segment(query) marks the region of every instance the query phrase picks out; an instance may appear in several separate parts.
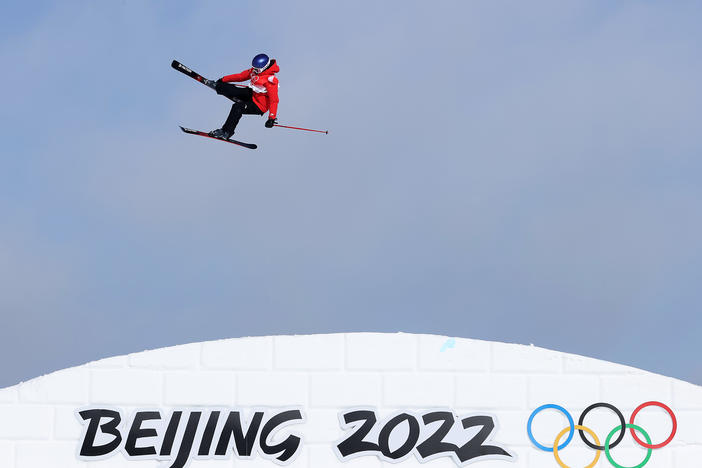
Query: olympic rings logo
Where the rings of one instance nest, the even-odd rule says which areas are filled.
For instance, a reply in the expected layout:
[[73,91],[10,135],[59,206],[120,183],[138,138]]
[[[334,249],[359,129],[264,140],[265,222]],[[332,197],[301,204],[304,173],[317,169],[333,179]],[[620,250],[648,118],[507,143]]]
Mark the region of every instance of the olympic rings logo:
[[[527,422],[527,433],[532,443],[538,448],[547,452],[553,452],[556,461],[561,468],[570,468],[560,458],[559,451],[563,450],[572,440],[576,429],[585,444],[596,451],[595,459],[584,468],[593,468],[597,463],[603,451],[612,466],[616,468],[642,468],[649,462],[653,450],[667,446],[673,439],[677,430],[677,422],[674,412],[666,405],[656,401],[649,401],[638,406],[632,413],[628,424],[620,410],[608,403],[595,403],[586,408],[579,417],[578,424],[575,424],[573,418],[569,412],[561,406],[553,404],[543,405],[533,411]],[[653,444],[647,432],[635,423],[635,419],[638,413],[643,409],[651,406],[660,407],[668,413],[672,421],[672,430],[668,438],[661,443]],[[532,434],[532,423],[537,414],[546,409],[554,409],[561,412],[567,417],[569,425],[558,434],[552,446],[546,446],[539,443]],[[633,467],[625,467],[617,463],[609,452],[623,440],[627,428],[629,429],[636,443],[647,449],[646,457],[642,462]],[[600,440],[594,431],[584,425],[584,420],[587,414],[597,408],[605,408],[614,412],[621,423],[605,437],[604,445],[600,445]],[[589,434],[594,439],[594,443],[586,438],[585,433]],[[636,433],[641,433],[647,442],[642,441]],[[612,439],[618,431],[619,435],[613,443]],[[568,432],[566,440],[562,444],[561,441]]]

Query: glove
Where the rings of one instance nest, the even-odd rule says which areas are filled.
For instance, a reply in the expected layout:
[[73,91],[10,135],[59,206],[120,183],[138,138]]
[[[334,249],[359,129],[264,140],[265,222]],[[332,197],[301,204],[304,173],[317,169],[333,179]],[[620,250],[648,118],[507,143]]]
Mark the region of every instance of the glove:
[[277,123],[277,119],[273,118],[270,118],[266,121],[265,126],[267,128],[273,128],[276,123]]

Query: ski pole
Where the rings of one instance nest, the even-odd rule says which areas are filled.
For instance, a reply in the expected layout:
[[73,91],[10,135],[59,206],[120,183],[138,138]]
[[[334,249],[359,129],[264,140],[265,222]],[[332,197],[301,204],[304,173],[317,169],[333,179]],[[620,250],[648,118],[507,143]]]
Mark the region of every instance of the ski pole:
[[305,128],[289,126],[277,124],[273,126],[278,127],[299,130],[328,134],[329,132],[326,130],[318,130]]

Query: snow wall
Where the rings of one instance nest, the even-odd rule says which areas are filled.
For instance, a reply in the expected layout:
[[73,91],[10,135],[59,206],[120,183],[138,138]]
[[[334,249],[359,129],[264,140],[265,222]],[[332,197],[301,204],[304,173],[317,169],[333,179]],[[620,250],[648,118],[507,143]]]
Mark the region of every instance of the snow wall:
[[[363,333],[242,338],[184,345],[106,359],[47,375],[0,391],[0,468],[96,467],[103,468],[202,467],[380,468],[384,466],[447,468],[462,466],[531,468],[635,466],[692,468],[702,466],[702,387],[625,366],[534,347],[427,335]],[[637,426],[634,439],[630,430],[616,430],[623,423]],[[553,453],[556,438],[561,448]]]

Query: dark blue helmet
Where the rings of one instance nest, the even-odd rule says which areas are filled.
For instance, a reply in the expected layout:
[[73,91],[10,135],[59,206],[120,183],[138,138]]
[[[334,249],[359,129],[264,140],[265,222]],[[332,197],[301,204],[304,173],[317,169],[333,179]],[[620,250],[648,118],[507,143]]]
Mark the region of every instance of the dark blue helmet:
[[258,54],[253,58],[252,62],[252,66],[256,72],[260,73],[268,66],[270,62],[270,58],[265,54]]

